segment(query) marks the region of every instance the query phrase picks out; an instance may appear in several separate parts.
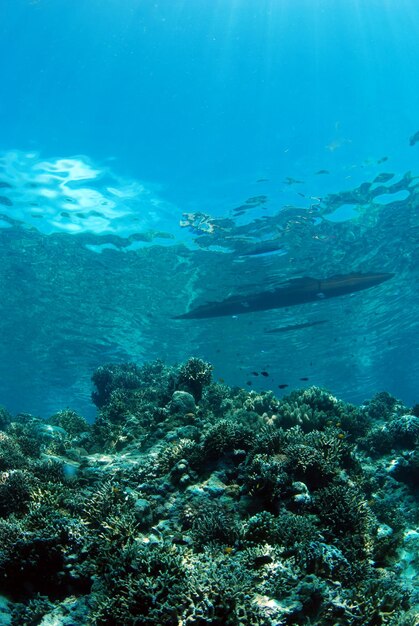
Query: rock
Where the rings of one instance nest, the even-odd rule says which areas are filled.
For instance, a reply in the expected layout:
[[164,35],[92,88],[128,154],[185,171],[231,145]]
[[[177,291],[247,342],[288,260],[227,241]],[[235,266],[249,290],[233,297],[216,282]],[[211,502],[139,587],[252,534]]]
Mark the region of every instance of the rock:
[[151,524],[152,520],[152,513],[150,504],[148,500],[142,498],[138,498],[134,504],[134,514],[137,520],[143,524]]
[[195,401],[193,396],[189,393],[185,391],[175,391],[169,404],[169,409],[172,414],[183,414],[194,413],[196,409]]

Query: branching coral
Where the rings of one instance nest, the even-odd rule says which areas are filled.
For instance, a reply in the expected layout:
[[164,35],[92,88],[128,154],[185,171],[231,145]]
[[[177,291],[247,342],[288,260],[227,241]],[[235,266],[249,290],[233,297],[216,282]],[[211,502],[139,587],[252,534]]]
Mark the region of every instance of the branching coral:
[[218,458],[227,452],[232,452],[235,450],[247,450],[252,446],[254,438],[253,434],[249,427],[244,426],[231,420],[221,419],[211,426],[204,435],[203,442],[203,448],[205,456],[211,459]]
[[137,365],[130,363],[100,366],[92,376],[92,381],[97,389],[92,394],[92,400],[99,409],[109,402],[110,397],[113,391],[117,389],[130,390],[135,389],[140,387],[142,382],[141,374],[141,370]]
[[196,357],[192,357],[184,364],[180,368],[178,376],[177,385],[179,389],[184,389],[192,394],[196,403],[199,403],[202,397],[204,387],[210,384],[212,373],[212,366],[208,363]]

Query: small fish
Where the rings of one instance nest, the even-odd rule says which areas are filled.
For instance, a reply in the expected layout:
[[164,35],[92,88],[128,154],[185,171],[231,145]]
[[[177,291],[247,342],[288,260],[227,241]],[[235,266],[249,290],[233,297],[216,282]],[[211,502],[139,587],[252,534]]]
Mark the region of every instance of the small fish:
[[238,249],[239,257],[266,255],[278,252],[284,253],[284,249],[283,245],[277,240],[272,239],[270,240],[262,241],[262,243],[245,246],[242,250]]
[[301,377],[300,380],[303,381],[307,381],[310,379],[307,377]]
[[245,383],[249,386],[253,385],[252,384],[252,381],[248,381]]
[[256,182],[258,183],[269,182],[269,179],[265,178],[260,178],[262,179],[258,179]]
[[321,169],[314,173],[317,175],[327,174],[331,173],[329,171],[325,169]]
[[298,330],[321,324],[327,323],[328,320],[316,320],[314,321],[301,323],[299,324],[295,324],[277,328],[271,329],[264,331],[271,334],[274,333],[280,333]]
[[[389,159],[387,158],[389,157],[385,156],[377,160],[377,164],[380,164],[385,162]],[[419,135],[418,138],[419,140]]]
[[296,179],[292,177],[286,177],[283,182],[283,183],[288,185],[299,184],[303,184],[304,182],[304,181]]
[[269,376],[269,373],[266,371],[262,371],[260,372],[262,376],[267,377]]
[[410,146],[414,146],[418,141],[419,143],[419,131],[418,131],[411,137],[410,138],[409,142]]
[[259,373],[255,371],[253,371],[252,374],[254,376],[259,376]]
[[288,387],[290,385],[286,384],[279,384],[278,387],[280,389],[284,389]]

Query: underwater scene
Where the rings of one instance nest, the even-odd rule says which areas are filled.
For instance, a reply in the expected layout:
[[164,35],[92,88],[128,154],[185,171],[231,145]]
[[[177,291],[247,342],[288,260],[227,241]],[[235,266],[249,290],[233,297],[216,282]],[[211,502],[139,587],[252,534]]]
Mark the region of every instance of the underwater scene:
[[38,0],[14,0],[0,5],[0,289],[0,626],[225,626],[419,626],[419,82],[419,12],[416,0]]

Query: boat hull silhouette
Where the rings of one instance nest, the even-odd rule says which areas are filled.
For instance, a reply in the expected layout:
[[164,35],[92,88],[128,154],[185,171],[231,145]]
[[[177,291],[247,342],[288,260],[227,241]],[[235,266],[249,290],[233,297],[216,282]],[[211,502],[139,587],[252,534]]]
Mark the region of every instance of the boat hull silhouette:
[[183,314],[174,317],[173,319],[200,319],[232,315],[237,315],[292,306],[336,297],[370,288],[386,281],[393,277],[392,273],[353,273],[344,275],[337,275],[324,279],[318,279],[310,277],[291,279],[270,290],[246,295],[234,296],[218,302],[211,302],[197,307]]

